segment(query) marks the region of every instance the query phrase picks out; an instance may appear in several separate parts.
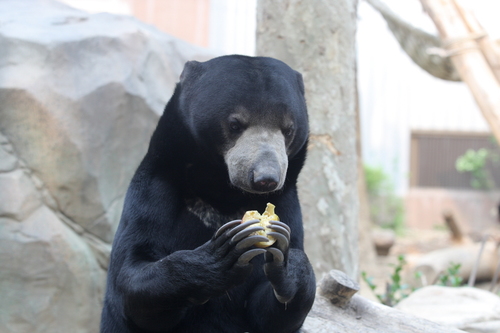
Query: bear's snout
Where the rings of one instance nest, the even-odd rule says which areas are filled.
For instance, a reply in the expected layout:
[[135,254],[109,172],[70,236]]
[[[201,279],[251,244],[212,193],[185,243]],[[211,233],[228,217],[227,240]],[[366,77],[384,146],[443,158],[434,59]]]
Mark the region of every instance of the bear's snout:
[[285,181],[288,164],[288,157],[286,151],[285,141],[281,131],[262,128],[248,128],[237,141],[234,146],[225,153],[224,157],[228,170],[229,177],[232,185],[248,192],[257,193],[263,193],[275,191],[281,189]]
[[260,176],[257,178],[254,177],[254,179],[252,183],[252,187],[255,191],[260,192],[269,192],[274,191],[277,187],[279,179],[276,179],[275,175],[270,175],[266,174],[262,176]]
[[252,189],[258,192],[270,192],[276,190],[281,179],[281,172],[279,162],[276,155],[274,151],[268,150],[260,153],[250,175],[251,179],[250,180]]

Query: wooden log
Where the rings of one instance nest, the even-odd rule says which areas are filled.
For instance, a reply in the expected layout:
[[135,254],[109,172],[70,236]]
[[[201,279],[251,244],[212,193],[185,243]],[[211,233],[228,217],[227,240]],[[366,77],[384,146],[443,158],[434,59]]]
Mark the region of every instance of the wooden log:
[[481,25],[473,13],[472,10],[465,5],[463,0],[453,0],[456,7],[461,17],[469,32],[474,36],[476,36],[476,41],[497,80],[500,82],[500,55],[498,52],[498,48]]
[[336,270],[332,270],[325,275],[319,283],[319,293],[323,296],[330,300],[330,302],[336,306],[340,307],[344,307],[347,305],[351,298],[360,288],[359,284],[342,271]]
[[359,295],[354,295],[351,300],[345,308],[338,307],[331,304],[330,300],[319,294],[318,293],[314,304],[300,331],[302,333],[330,333],[334,332],[351,333],[423,333],[464,333],[464,331],[450,327],[441,325],[433,322],[369,300]]
[[[406,274],[408,282],[413,284],[415,273],[419,271],[425,276],[425,280],[432,284],[436,281],[440,274],[444,273],[449,268],[451,264],[460,264],[459,275],[464,281],[469,279],[475,266],[478,255],[481,249],[481,244],[467,244],[438,250],[430,252],[422,256],[417,257],[409,256],[407,258],[408,265]],[[478,280],[491,280],[494,274],[498,260],[497,245],[493,242],[487,242],[485,246],[477,268],[476,276]]]
[[462,232],[460,227],[454,217],[452,213],[448,211],[447,211],[443,213],[443,215],[444,219],[447,226],[450,231],[452,240],[455,242],[462,242],[463,240],[463,232]]
[[[372,301],[354,293],[360,288],[358,284],[342,271],[333,270],[326,274],[318,284],[315,302],[300,331],[302,333],[330,333],[334,332],[351,333],[418,333],[422,332],[431,333],[459,333],[464,331],[444,326],[432,322]],[[332,300],[338,299],[340,294],[341,300],[345,301],[344,306],[339,306],[340,303]]]
[[453,0],[420,0],[424,8],[434,22],[445,44],[454,64],[462,79],[468,86],[476,101],[482,113],[489,125],[497,141],[500,142],[500,84],[497,80],[484,56],[472,36],[459,14]]

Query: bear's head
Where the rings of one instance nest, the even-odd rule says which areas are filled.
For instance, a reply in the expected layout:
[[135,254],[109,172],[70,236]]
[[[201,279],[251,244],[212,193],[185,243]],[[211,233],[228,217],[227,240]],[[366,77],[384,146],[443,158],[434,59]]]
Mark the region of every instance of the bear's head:
[[284,63],[275,59],[263,57],[223,56],[203,63],[192,61],[185,65],[178,87],[180,92],[178,103],[183,123],[192,136],[198,150],[207,156],[207,160],[218,158],[225,163],[231,184],[244,191],[254,193],[266,193],[281,189],[285,183],[289,161],[306,145],[308,134],[308,123],[302,76]]

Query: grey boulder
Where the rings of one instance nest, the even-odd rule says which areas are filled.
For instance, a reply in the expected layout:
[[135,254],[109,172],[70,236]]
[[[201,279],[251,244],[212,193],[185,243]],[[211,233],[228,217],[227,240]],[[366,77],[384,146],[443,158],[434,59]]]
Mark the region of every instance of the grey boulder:
[[451,327],[457,328],[472,333],[491,333],[500,332],[500,297],[487,291],[476,288],[466,287],[457,287],[429,286],[416,291],[397,305],[397,308],[402,311],[423,318]]
[[150,136],[177,81],[185,62],[189,60],[207,60],[213,56],[208,52],[167,35],[131,17],[106,14],[89,14],[49,0],[2,0],[0,4],[0,298],[0,332],[97,332],[99,323],[110,246],[120,215],[127,186],[138,164],[146,151]]

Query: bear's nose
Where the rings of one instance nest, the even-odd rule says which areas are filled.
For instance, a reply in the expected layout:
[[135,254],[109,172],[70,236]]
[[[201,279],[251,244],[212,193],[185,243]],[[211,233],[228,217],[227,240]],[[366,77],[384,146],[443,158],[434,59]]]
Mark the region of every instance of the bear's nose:
[[252,183],[252,189],[256,191],[263,192],[268,192],[272,191],[276,189],[279,181],[278,177],[276,175],[268,174],[260,174],[256,175],[254,171],[254,175]]

